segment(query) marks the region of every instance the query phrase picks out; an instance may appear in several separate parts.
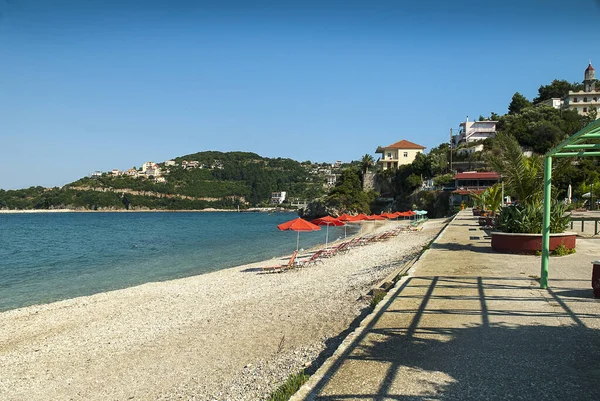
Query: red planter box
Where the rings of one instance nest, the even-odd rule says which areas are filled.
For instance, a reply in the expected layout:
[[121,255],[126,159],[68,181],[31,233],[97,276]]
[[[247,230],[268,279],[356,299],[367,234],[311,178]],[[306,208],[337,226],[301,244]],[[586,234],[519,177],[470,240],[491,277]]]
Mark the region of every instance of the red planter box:
[[[491,232],[492,237],[491,241],[492,249],[498,252],[504,253],[523,254],[535,254],[541,252],[542,244],[542,234],[536,234],[509,233],[495,232]],[[567,232],[565,233],[551,234],[550,239],[550,251],[555,250],[559,245],[563,245],[569,249],[574,249],[576,245],[576,233]]]

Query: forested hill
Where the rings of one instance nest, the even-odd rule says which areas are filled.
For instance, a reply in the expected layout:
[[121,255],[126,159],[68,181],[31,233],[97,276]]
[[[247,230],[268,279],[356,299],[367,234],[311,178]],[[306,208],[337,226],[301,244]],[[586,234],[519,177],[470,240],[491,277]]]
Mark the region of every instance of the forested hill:
[[0,209],[46,209],[63,208],[86,209],[172,209],[176,210],[212,208],[242,208],[269,204],[271,192],[286,191],[289,198],[311,199],[323,195],[325,178],[323,166],[306,162],[300,163],[291,159],[262,157],[254,153],[244,152],[225,152],[208,151],[181,156],[165,162],[151,164],[147,163],[143,168],[133,168],[123,172],[118,171],[99,173],[80,179],[61,188],[32,187],[27,189],[10,191],[0,190]]

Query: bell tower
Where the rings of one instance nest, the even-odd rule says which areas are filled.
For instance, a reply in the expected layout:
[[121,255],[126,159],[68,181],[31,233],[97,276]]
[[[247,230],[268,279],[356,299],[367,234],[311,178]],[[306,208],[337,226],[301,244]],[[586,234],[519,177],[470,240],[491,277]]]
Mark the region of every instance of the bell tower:
[[590,62],[587,68],[584,73],[584,79],[583,83],[584,83],[585,92],[591,92],[595,91],[595,72],[590,60]]

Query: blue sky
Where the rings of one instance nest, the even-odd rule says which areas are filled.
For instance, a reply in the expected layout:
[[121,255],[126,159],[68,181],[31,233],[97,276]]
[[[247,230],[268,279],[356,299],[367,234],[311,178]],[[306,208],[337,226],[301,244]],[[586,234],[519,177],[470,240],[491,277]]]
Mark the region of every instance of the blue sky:
[[516,90],[532,99],[540,86],[556,78],[580,82],[589,59],[600,64],[597,41],[598,3],[592,0],[450,1],[406,2],[400,0],[342,1],[221,1],[0,0],[0,189],[14,189],[35,185],[60,186],[97,170],[125,169],[204,150],[249,151],[265,156],[329,162],[355,160],[377,148],[404,139],[432,148],[447,140],[450,128],[456,128],[465,117],[503,113]]

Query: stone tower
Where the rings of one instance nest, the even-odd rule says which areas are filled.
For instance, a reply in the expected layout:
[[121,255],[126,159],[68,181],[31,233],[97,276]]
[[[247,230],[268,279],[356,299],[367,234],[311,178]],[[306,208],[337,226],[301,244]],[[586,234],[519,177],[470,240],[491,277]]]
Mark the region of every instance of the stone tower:
[[595,71],[590,62],[584,74],[584,79],[583,83],[584,83],[585,92],[591,92],[595,91]]

